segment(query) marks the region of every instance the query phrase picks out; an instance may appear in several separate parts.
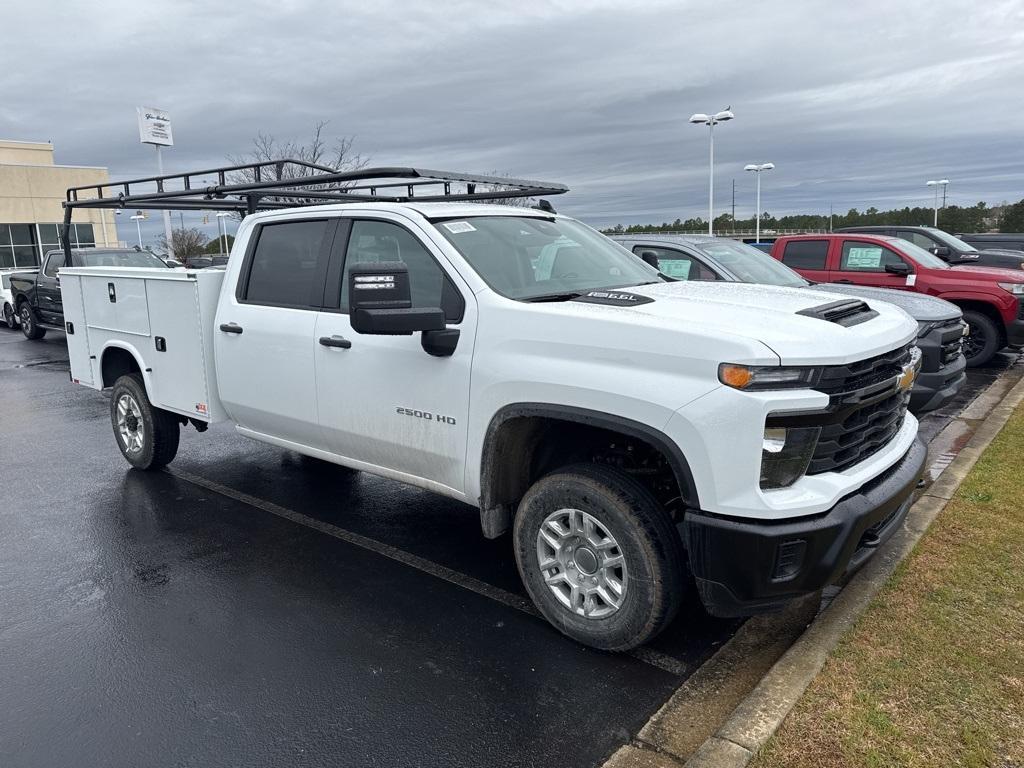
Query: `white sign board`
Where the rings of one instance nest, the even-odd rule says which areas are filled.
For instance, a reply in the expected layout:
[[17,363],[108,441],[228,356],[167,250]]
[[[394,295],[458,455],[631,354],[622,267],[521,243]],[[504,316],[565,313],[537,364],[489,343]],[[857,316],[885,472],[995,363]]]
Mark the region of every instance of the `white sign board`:
[[137,108],[140,142],[164,146],[173,146],[173,139],[171,125],[169,117],[165,111],[154,108],[141,106]]

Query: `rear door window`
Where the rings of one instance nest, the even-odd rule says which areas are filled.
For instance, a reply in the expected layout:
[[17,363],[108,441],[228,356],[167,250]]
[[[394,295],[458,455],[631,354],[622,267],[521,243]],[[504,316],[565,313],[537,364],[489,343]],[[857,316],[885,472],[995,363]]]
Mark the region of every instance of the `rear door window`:
[[794,240],[786,243],[782,256],[782,262],[791,268],[797,270],[825,270],[827,266],[828,240]]
[[324,241],[328,230],[328,220],[303,220],[261,225],[250,259],[244,285],[239,287],[238,298],[247,303],[297,308],[318,308],[323,291],[322,269],[327,255]]

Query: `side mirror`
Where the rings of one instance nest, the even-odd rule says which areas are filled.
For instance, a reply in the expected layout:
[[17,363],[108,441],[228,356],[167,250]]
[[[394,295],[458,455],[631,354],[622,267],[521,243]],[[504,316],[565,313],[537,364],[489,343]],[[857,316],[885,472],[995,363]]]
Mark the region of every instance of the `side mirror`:
[[660,264],[658,256],[655,251],[646,250],[639,253],[640,257],[644,262],[657,269],[660,269]]
[[409,335],[418,331],[441,331],[446,329],[445,317],[442,308],[412,308],[408,266],[404,262],[356,263],[349,272],[349,287],[350,324],[354,331],[360,334],[385,335]]
[[890,263],[885,265],[885,272],[904,276],[910,274],[911,272],[910,266],[902,262],[895,263]]
[[950,254],[950,249],[946,246],[936,246],[930,249],[933,254],[939,257],[944,259],[948,258]]

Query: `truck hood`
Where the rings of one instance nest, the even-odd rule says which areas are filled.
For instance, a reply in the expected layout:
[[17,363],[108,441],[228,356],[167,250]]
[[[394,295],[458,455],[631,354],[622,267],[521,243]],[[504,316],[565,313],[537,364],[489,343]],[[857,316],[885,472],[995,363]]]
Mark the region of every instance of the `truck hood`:
[[1005,282],[1024,283],[1024,271],[1013,269],[993,267],[962,265],[950,266],[956,273],[964,275],[966,279],[974,278],[986,282]]
[[[854,325],[843,325],[814,315],[814,309],[844,300],[835,295],[809,289],[720,282],[692,282],[681,281],[624,288],[610,293],[631,294],[651,300],[643,303],[610,301],[599,308],[604,312],[622,312],[626,318],[637,312],[670,327],[685,327],[688,331],[704,333],[709,336],[725,334],[758,341],[773,351],[784,365],[841,364],[872,357],[907,343],[917,336],[918,324],[901,310],[882,301],[864,302],[878,314]],[[559,306],[575,304],[583,311],[596,311],[603,302],[592,295]]]
[[960,318],[962,313],[959,307],[942,299],[914,292],[855,285],[841,285],[832,283],[814,284],[813,290],[823,292],[863,298],[874,307],[874,302],[884,301],[894,305],[908,313],[911,317],[920,322],[936,322],[956,319]]

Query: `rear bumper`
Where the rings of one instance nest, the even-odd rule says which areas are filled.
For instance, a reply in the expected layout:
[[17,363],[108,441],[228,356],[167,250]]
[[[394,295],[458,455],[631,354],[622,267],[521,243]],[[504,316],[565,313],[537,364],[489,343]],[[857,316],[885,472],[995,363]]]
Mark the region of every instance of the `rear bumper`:
[[717,516],[698,511],[687,512],[679,525],[701,599],[711,614],[724,617],[748,615],[781,608],[788,601],[817,591],[860,567],[899,528],[910,506],[914,490],[924,468],[927,450],[918,437],[899,462],[822,514],[809,518],[759,522]]

